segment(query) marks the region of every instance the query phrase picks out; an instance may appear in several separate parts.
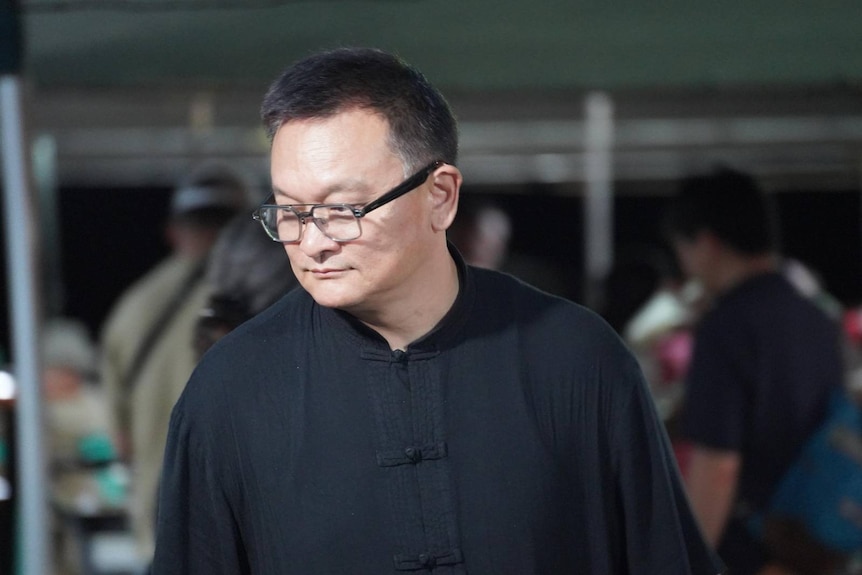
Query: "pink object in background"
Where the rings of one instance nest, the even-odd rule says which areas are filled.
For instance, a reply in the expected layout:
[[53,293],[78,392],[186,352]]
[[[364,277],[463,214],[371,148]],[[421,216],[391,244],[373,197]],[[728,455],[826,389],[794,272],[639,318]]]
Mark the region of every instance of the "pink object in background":
[[660,379],[663,384],[669,384],[677,382],[683,379],[687,370],[691,357],[693,345],[693,339],[691,333],[687,330],[676,330],[661,337],[656,341],[654,351],[660,367]]
[[858,307],[856,308],[848,309],[844,314],[843,322],[844,330],[848,338],[854,343],[858,344],[862,343],[862,308]]

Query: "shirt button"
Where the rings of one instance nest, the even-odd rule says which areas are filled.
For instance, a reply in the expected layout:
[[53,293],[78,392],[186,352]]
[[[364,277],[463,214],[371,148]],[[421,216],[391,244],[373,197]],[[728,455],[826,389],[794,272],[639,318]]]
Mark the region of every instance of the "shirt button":
[[409,447],[404,450],[405,455],[411,462],[416,463],[421,460],[421,451],[418,449],[413,447]]
[[437,560],[432,556],[424,553],[419,555],[418,560],[421,565],[426,568],[431,568],[435,566]]

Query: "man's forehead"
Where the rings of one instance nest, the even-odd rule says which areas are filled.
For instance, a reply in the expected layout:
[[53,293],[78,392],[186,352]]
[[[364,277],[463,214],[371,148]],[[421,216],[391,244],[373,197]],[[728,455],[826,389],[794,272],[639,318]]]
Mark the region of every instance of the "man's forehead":
[[297,127],[309,127],[331,125],[339,125],[347,123],[356,123],[374,125],[388,135],[390,126],[388,118],[382,113],[372,108],[359,106],[348,106],[319,116],[299,117],[285,119],[276,130],[275,134],[284,129],[291,129]]
[[296,120],[284,123],[274,135],[272,150],[274,156],[286,154],[300,158],[310,157],[310,159],[326,158],[328,156],[346,156],[353,157],[361,153],[378,154],[385,154],[390,152],[388,125],[377,116],[360,112],[346,112],[331,117]]

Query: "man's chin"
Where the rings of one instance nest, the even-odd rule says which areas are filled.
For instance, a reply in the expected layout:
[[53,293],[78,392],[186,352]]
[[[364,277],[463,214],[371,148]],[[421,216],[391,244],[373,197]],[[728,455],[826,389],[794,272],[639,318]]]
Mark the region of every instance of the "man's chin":
[[318,285],[306,289],[315,301],[317,303],[322,306],[332,308],[341,309],[348,312],[356,304],[355,297],[344,293],[340,290],[326,289]]

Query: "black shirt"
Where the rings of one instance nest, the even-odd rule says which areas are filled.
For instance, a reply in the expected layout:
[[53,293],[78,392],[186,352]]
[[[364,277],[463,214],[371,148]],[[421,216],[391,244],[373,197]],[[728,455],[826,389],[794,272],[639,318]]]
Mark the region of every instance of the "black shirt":
[[717,574],[722,566],[705,547],[688,509],[667,439],[636,363],[606,323],[584,308],[538,291],[508,276],[459,264],[462,286],[454,307],[434,331],[401,351],[391,351],[384,339],[345,313],[317,305],[307,293],[299,289],[222,340],[203,359],[174,410],[165,459],[154,574],[368,574],[400,573],[545,575],[575,573]]
[[824,418],[831,392],[841,385],[843,372],[838,326],[813,303],[802,296],[779,273],[766,273],[749,279],[725,294],[704,317],[696,331],[694,353],[688,373],[683,426],[687,438],[706,447],[739,452],[743,460],[737,491],[739,500],[737,514],[728,527],[723,544],[719,548],[733,573],[755,572],[765,557],[764,552],[748,533],[745,514],[763,509],[782,475],[801,448],[802,444]]

